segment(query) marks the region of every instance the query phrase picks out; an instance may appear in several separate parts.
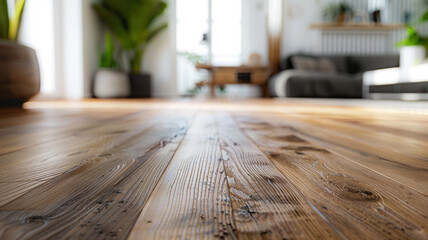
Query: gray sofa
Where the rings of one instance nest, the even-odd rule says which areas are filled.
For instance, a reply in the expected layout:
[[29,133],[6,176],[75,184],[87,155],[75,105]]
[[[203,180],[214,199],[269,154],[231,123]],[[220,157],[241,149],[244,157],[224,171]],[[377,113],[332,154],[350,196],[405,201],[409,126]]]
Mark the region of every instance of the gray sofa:
[[[356,55],[352,56],[348,55],[322,56],[301,54],[296,54],[288,57],[281,63],[280,72],[272,77],[269,82],[270,95],[273,97],[300,97],[323,98],[362,98],[362,76],[364,72],[379,69],[399,66],[399,55],[388,55],[364,56]],[[309,70],[295,69],[295,56],[318,60],[327,59],[335,67],[334,72],[324,72]]]

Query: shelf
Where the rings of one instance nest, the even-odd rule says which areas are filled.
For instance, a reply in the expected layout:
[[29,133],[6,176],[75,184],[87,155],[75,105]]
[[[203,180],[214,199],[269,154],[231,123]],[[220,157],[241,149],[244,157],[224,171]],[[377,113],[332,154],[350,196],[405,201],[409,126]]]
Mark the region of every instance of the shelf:
[[404,29],[406,25],[402,24],[369,24],[347,23],[342,23],[344,24],[336,23],[316,23],[318,24],[313,24],[309,27],[312,29],[331,30],[367,30],[372,31],[370,30],[381,31],[388,31]]
[[248,65],[230,66],[218,66],[207,64],[197,64],[194,66],[198,69],[213,70],[213,69],[218,70],[227,70],[246,71],[264,70],[268,70],[268,68],[267,66],[259,65],[254,66]]

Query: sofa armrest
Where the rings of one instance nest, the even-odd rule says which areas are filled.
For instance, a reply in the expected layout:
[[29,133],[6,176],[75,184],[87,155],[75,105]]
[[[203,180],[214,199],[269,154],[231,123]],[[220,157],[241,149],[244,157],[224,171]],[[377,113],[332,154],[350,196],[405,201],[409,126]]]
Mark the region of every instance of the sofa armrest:
[[272,77],[269,81],[269,87],[270,95],[273,97],[287,97],[286,93],[286,89],[285,87],[287,83],[288,79],[297,74],[298,76],[298,71],[294,70],[284,70],[277,74]]
[[272,96],[277,97],[340,97],[357,98],[361,97],[362,89],[362,81],[361,77],[344,74],[332,73],[311,72],[294,70],[286,70],[272,77],[269,83]]

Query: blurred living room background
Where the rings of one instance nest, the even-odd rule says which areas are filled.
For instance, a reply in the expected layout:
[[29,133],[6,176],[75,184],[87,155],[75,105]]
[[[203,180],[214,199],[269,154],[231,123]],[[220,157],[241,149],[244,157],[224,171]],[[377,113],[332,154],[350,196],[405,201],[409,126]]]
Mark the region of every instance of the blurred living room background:
[[[131,97],[173,98],[178,97],[208,97],[212,95],[231,98],[274,97],[376,98],[416,100],[427,99],[428,87],[428,64],[425,58],[428,45],[427,0],[187,0],[140,0],[117,1],[109,0],[26,0],[18,42],[36,51],[40,72],[40,92],[35,98],[42,99],[65,99],[76,100],[94,97],[106,98]],[[15,0],[7,0],[9,12],[14,12]],[[142,10],[134,10],[128,2],[139,2]]]

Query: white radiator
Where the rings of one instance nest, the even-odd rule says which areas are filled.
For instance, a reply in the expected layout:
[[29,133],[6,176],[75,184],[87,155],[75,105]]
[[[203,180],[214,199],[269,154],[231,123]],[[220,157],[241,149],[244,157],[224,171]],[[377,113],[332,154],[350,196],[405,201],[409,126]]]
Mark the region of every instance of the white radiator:
[[342,30],[338,31],[334,30],[320,30],[320,38],[318,42],[318,48],[321,52],[320,53],[324,55],[347,54],[389,54],[395,52],[393,34],[389,31],[383,31],[369,30],[365,31],[357,30]]

